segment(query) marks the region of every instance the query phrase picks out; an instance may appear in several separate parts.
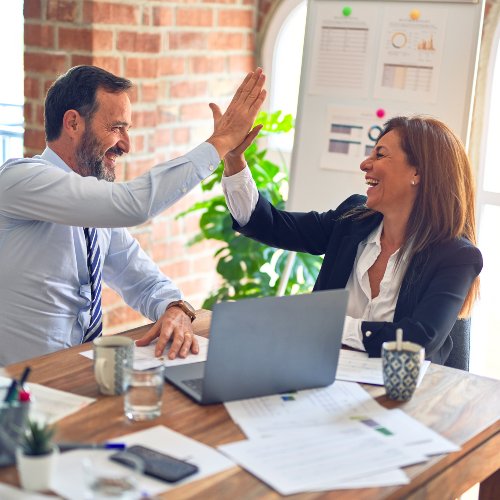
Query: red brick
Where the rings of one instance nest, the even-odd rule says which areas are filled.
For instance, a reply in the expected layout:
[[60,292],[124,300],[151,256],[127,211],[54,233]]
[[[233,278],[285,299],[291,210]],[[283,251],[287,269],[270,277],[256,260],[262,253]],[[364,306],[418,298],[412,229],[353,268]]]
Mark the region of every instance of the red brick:
[[25,72],[37,72],[45,74],[61,74],[68,70],[69,68],[66,55],[58,53],[46,53],[26,52],[25,50],[24,57],[24,64]]
[[41,152],[45,145],[45,136],[43,130],[39,130],[32,128],[26,128],[24,134],[24,147],[37,150]]
[[133,112],[133,118],[134,128],[156,127],[157,122],[157,115],[156,110],[145,110],[141,111],[137,110]]
[[30,46],[48,48],[54,48],[54,28],[48,25],[32,24],[25,24],[24,31],[24,42],[26,46]]
[[191,58],[191,68],[193,73],[210,73],[223,72],[225,69],[225,61],[224,57],[217,57],[197,56]]
[[113,33],[110,31],[97,30],[91,29],[83,29],[67,28],[59,27],[59,48],[69,50],[83,50],[91,52],[98,50],[111,50],[113,47]]
[[166,243],[159,243],[154,246],[152,256],[153,260],[158,263],[165,260],[178,258],[182,257],[185,253],[185,246],[177,241],[170,241]]
[[144,226],[140,226],[146,229],[140,232],[134,232],[133,235],[138,242],[141,247],[145,252],[149,254],[152,246],[151,235],[151,231],[150,229],[152,225],[150,221]]
[[253,55],[243,56],[245,55],[235,55],[229,57],[229,71],[232,73],[242,71],[247,72],[253,69],[255,63],[255,59]]
[[40,89],[40,81],[37,77],[26,76],[24,80],[24,96],[27,98],[31,98],[36,99],[40,98],[41,94]]
[[141,86],[141,97],[143,102],[155,102],[158,98],[158,87],[159,87],[157,82],[143,82]]
[[122,302],[122,299],[120,295],[112,289],[106,286],[103,286],[102,291],[102,299],[103,307],[108,308],[113,305],[118,304]]
[[141,23],[143,27],[146,26],[151,26],[152,20],[152,9],[150,5],[143,5],[142,18],[142,19]]
[[253,53],[255,52],[256,48],[256,41],[254,32],[249,34],[247,34],[247,40],[245,48],[249,51]]
[[174,280],[188,276],[191,272],[191,267],[189,261],[180,261],[182,262],[168,263],[161,267],[161,270],[165,275]]
[[132,148],[132,152],[135,153],[141,153],[144,151],[145,147],[145,138],[144,134],[139,134],[137,135],[133,135],[131,138]]
[[131,78],[155,78],[158,73],[158,63],[157,59],[145,58],[147,59],[137,58],[127,58],[125,62],[125,69],[126,77]]
[[173,21],[173,9],[169,7],[153,7],[153,25],[158,26],[168,26],[172,25]]
[[216,264],[212,256],[207,256],[199,258],[193,260],[193,272],[195,275],[201,273],[208,273],[213,272],[216,267]]
[[154,143],[155,147],[166,146],[164,145],[169,145],[171,141],[171,132],[170,128],[159,128],[157,127],[154,132]]
[[245,39],[243,34],[239,33],[227,33],[215,32],[209,34],[208,39],[208,50],[228,50],[243,49],[245,44]]
[[129,32],[120,32],[118,36],[117,49],[122,51],[133,52],[159,53],[161,46],[161,36],[158,34]]
[[24,5],[23,10],[25,19],[31,19],[29,18],[40,19],[41,17],[41,0],[24,0]]
[[177,33],[169,33],[169,48],[172,50],[181,50],[189,49],[202,50],[206,49],[207,43],[207,35],[203,33],[197,32],[181,32]]
[[139,12],[139,7],[120,3],[94,2],[83,2],[83,21],[86,23],[121,24],[131,25],[132,24],[138,24],[140,19]]
[[163,57],[158,61],[159,74],[160,76],[171,75],[177,75],[185,73],[185,59],[181,57]]
[[208,119],[212,117],[211,111],[209,107],[206,103],[195,103],[193,104],[185,104],[180,107],[181,120],[183,121],[203,119]]
[[24,120],[26,125],[30,125],[34,123],[35,121],[35,104],[32,102],[28,101],[25,99],[23,112],[24,116]]
[[73,54],[71,58],[71,66],[82,65],[94,65],[104,69],[116,75],[121,75],[121,70],[120,59],[117,57],[105,56],[85,55]]
[[77,18],[77,2],[73,0],[48,0],[47,11],[47,20],[53,20],[71,22],[75,22]]
[[168,123],[173,122],[178,120],[179,116],[179,110],[178,106],[170,105],[172,106],[160,105],[157,109],[157,115],[159,123]]
[[177,8],[176,13],[176,26],[213,26],[213,13],[211,9],[182,8]]
[[252,28],[254,25],[254,19],[253,10],[231,9],[221,10],[220,9],[218,17],[218,26],[223,27],[243,27]]
[[[186,297],[189,298],[193,295],[199,294],[201,291],[206,290],[205,282],[203,278],[191,278],[184,280],[177,280],[177,282]],[[202,294],[206,297],[209,294],[207,293]]]
[[207,81],[183,81],[181,82],[176,82],[171,84],[170,93],[171,98],[178,98],[191,97],[202,96],[207,94]]
[[143,160],[135,160],[127,165],[125,175],[126,180],[130,180],[135,178],[149,171],[154,165],[153,159],[145,159]]
[[41,102],[40,104],[36,105],[34,111],[34,119],[36,124],[41,126],[42,128],[44,124],[44,106]]
[[103,314],[103,318],[104,328],[115,325],[122,325],[122,324],[143,319],[143,316],[139,313],[129,307],[129,306],[125,305],[124,306],[116,307],[107,311]]

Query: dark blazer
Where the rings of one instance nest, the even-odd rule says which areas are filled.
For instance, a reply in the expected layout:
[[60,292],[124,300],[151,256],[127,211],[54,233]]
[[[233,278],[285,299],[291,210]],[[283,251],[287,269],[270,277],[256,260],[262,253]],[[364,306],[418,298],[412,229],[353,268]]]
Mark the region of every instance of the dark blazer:
[[[395,340],[395,329],[403,328],[404,339],[424,345],[427,359],[442,365],[447,359],[453,344],[449,335],[472,283],[482,269],[482,257],[480,251],[465,238],[460,238],[442,242],[414,256],[409,263],[402,282],[396,306],[393,322],[362,321],[363,344],[370,357],[380,357],[382,342]],[[383,216],[379,213],[360,219],[340,218],[349,210],[364,205],[366,197],[354,194],[342,203],[337,209],[322,213],[315,212],[299,213],[279,211],[261,195],[249,222],[242,228],[233,219],[233,228],[242,234],[273,247],[319,255],[324,254],[324,260],[313,290],[345,288],[352,270],[358,246],[382,221]],[[367,331],[373,332],[370,336],[366,336]]]

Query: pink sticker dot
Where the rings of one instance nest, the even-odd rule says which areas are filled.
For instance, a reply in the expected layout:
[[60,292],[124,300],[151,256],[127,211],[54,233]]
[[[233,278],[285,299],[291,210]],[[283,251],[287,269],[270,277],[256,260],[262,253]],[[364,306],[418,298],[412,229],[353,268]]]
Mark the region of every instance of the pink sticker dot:
[[383,118],[385,115],[385,110],[380,108],[376,112],[376,116],[379,118]]

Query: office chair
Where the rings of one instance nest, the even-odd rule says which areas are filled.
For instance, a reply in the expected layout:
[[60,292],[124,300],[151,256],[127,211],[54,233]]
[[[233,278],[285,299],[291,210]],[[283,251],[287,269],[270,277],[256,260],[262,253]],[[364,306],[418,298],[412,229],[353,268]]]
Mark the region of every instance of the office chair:
[[471,322],[470,317],[466,319],[458,319],[451,330],[450,335],[453,342],[453,346],[449,356],[444,365],[445,366],[459,369],[469,371],[470,345],[470,330]]

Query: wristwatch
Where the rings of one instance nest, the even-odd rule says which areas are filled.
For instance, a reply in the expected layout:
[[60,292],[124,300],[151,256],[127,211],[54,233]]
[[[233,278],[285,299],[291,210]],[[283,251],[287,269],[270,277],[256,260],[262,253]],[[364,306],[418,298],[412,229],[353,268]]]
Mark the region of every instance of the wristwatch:
[[188,315],[192,322],[194,321],[196,317],[196,313],[194,308],[193,307],[189,302],[182,300],[172,301],[167,307],[166,310],[170,308],[175,306],[180,308],[184,313]]

